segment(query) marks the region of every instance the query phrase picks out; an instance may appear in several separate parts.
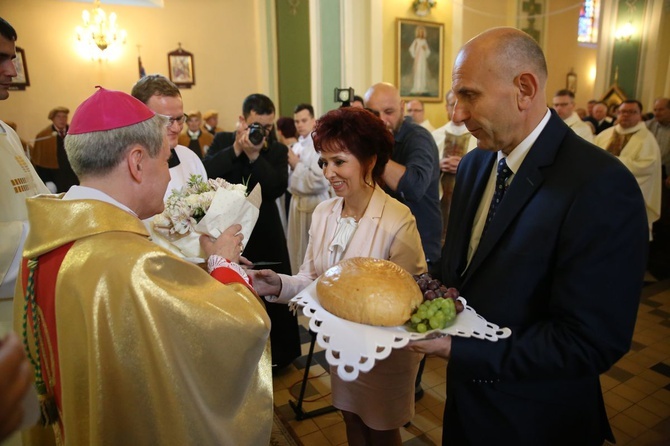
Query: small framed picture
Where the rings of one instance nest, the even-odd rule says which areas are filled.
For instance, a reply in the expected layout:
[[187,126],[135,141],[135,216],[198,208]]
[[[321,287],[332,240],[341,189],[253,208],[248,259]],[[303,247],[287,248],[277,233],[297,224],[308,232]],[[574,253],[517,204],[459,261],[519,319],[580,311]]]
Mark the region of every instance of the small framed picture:
[[16,57],[13,61],[17,72],[17,76],[13,78],[9,90],[25,90],[27,86],[30,86],[28,71],[26,61],[25,50],[19,47],[16,47]]
[[617,106],[627,99],[626,95],[622,91],[617,84],[613,84],[603,96],[600,100],[608,105],[608,107]]
[[171,81],[181,88],[189,88],[195,84],[195,78],[193,54],[182,49],[180,44],[177,50],[168,53],[168,67],[169,77]]
[[427,102],[439,102],[443,100],[443,43],[444,25],[440,23],[421,21],[397,19],[397,40],[396,49],[397,71],[396,78],[401,97],[406,100],[417,99]]

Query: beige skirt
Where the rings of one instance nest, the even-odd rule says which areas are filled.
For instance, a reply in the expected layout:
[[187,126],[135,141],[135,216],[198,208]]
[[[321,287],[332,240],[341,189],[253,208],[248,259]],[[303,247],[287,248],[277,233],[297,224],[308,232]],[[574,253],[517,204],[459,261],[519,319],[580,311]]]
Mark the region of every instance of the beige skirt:
[[415,406],[414,402],[415,381],[420,361],[424,354],[402,350],[394,349],[388,358],[377,362],[369,372],[359,374],[356,380],[347,383],[338,377],[335,366],[330,368],[333,405],[339,409],[357,414],[368,427],[377,430],[389,430],[398,428],[404,425],[413,418]]

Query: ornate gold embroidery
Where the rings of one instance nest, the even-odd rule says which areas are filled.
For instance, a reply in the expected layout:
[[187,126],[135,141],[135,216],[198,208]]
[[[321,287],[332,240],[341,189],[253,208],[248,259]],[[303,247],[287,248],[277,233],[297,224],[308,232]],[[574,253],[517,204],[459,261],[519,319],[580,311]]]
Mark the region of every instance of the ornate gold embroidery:
[[11,183],[14,189],[14,192],[17,194],[25,192],[35,188],[28,162],[22,156],[15,156],[15,160],[26,174],[26,176],[22,177],[11,179]]

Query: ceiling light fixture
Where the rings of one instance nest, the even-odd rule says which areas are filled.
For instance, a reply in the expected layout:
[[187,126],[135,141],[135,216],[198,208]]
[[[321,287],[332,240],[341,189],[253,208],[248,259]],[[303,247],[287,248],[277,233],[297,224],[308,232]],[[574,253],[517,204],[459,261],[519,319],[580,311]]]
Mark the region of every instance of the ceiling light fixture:
[[80,45],[80,53],[86,57],[94,60],[113,59],[117,58],[120,54],[120,50],[122,46],[126,41],[127,34],[125,30],[118,28],[116,23],[117,15],[113,12],[108,16],[100,6],[100,0],[94,0],[94,7],[92,11],[84,10],[82,14],[84,26],[78,26],[76,30],[77,38]]

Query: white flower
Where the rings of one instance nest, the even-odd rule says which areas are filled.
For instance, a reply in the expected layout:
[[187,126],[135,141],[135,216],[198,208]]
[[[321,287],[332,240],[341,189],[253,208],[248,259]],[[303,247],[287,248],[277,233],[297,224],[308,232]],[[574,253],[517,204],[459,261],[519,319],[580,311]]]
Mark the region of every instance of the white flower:
[[170,232],[175,232],[181,234],[185,234],[193,231],[196,224],[195,219],[188,217],[184,216],[173,221],[173,227]]
[[160,214],[154,217],[153,225],[169,229],[170,233],[186,234],[195,230],[194,228],[210,207],[217,190],[221,188],[246,196],[246,186],[242,184],[232,184],[221,178],[211,179],[205,182],[200,175],[191,175],[187,184],[180,189],[173,189],[166,201],[165,210]]
[[169,227],[171,224],[171,220],[167,216],[162,213],[157,215],[156,215],[153,220],[154,224],[157,226],[164,227]]
[[209,208],[214,197],[216,192],[214,191],[208,191],[198,195],[199,199],[199,206],[203,209],[207,209]]
[[226,188],[225,187],[230,184],[225,180],[221,178],[217,178],[215,179],[209,179],[208,182],[209,186],[215,191],[219,189],[218,188],[222,187]]
[[245,185],[241,184],[233,184],[227,189],[234,192],[241,193],[242,195],[246,195],[246,192],[247,188]]
[[200,203],[200,195],[189,195],[184,198],[184,202],[188,207],[192,209],[196,209],[199,207]]

